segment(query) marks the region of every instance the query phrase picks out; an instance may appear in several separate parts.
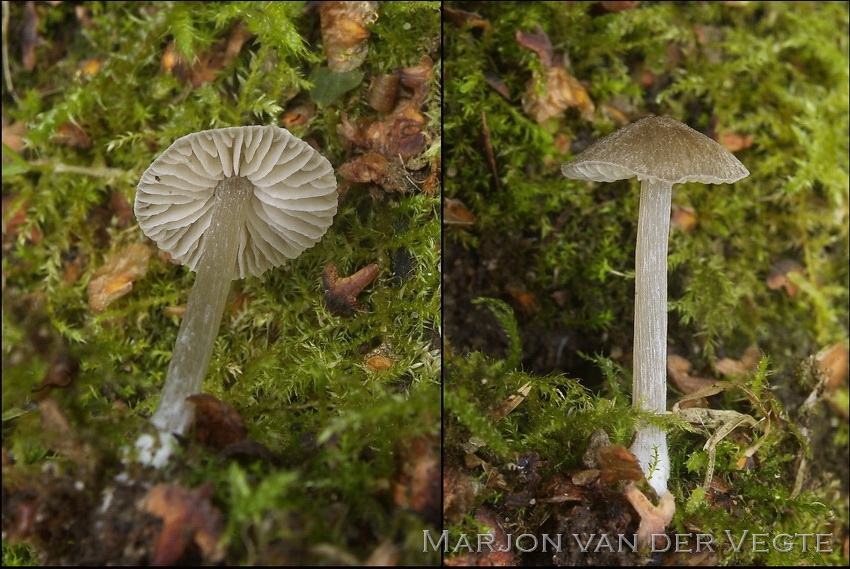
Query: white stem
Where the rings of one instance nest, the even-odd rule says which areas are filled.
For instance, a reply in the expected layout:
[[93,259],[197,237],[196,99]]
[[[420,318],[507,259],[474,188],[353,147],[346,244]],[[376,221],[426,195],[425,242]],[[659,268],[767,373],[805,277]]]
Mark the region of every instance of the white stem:
[[[667,324],[667,257],[671,202],[672,184],[651,178],[642,181],[641,188],[636,253],[636,287],[635,308],[633,405],[659,414],[666,412],[666,346]],[[660,497],[666,493],[670,467],[665,431],[651,424],[638,430],[631,449],[639,461],[648,480]]]
[[235,177],[222,180],[216,188],[210,226],[205,234],[202,254],[196,267],[196,279],[190,294],[186,311],[180,327],[159,405],[151,420],[158,429],[165,432],[182,434],[191,422],[194,410],[186,398],[201,391],[218,332],[231,282],[236,274],[236,262],[239,246],[239,238],[253,193],[253,185],[245,178]]

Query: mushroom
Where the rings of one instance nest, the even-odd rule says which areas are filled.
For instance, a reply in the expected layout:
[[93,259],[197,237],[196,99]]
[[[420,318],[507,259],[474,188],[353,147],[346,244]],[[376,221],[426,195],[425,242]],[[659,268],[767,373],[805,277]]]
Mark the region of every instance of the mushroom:
[[[749,175],[749,171],[729,152],[713,140],[672,118],[651,116],[635,122],[599,140],[562,167],[562,173],[569,178],[600,182],[608,182],[635,177],[641,181],[641,187],[636,252],[633,405],[659,414],[666,412],[666,380],[667,278],[666,263],[671,204],[672,184],[694,182],[709,184],[732,183]],[[639,461],[647,479],[660,497],[666,494],[670,468],[665,431],[654,425],[646,425],[638,430],[631,449]]]
[[285,130],[274,126],[245,126],[202,131],[179,138],[150,165],[138,183],[134,212],[144,233],[174,259],[197,273],[169,366],[160,403],[151,420],[161,432],[182,434],[192,420],[193,410],[185,398],[200,392],[214,346],[231,281],[251,275],[256,276],[295,257],[318,241],[330,226],[337,209],[336,179],[330,162],[306,143]]

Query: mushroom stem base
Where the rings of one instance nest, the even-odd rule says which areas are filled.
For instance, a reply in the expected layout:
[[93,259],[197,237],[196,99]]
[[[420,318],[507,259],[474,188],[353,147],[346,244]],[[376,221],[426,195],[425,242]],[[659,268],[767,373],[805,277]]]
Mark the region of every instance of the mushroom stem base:
[[240,233],[244,230],[245,220],[253,192],[252,184],[245,178],[233,177],[222,180],[216,188],[209,230],[202,238],[203,252],[196,267],[196,279],[190,294],[187,308],[179,330],[159,405],[151,420],[160,431],[182,434],[192,421],[194,409],[185,399],[201,391],[220,325],[231,282],[235,276]]

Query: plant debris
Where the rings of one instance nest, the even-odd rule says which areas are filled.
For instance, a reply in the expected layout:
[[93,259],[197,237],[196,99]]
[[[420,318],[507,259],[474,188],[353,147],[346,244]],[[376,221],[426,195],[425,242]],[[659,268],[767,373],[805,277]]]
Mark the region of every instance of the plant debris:
[[224,521],[220,511],[210,502],[216,485],[208,482],[190,490],[176,484],[160,484],[152,488],[147,495],[145,510],[163,520],[163,526],[150,563],[154,566],[167,566],[176,564],[184,555],[190,542],[198,546],[205,561],[215,564],[224,558],[225,551],[219,546],[224,530]]
[[144,244],[137,243],[111,255],[103,265],[95,271],[87,287],[90,309],[95,312],[103,312],[109,304],[129,293],[133,287],[133,282],[145,275],[151,254],[150,248]]
[[333,314],[339,316],[352,316],[363,309],[357,300],[357,295],[376,278],[379,272],[379,267],[375,264],[370,264],[348,277],[339,277],[336,266],[331,263],[326,266],[322,276],[322,281],[325,293],[325,306]]
[[343,73],[360,67],[368,55],[368,39],[371,35],[367,27],[378,19],[378,2],[368,1],[347,2],[343,1],[330,1],[322,3],[320,11],[321,29],[325,52],[330,70],[336,73]]
[[521,45],[537,53],[544,69],[542,77],[537,73],[528,81],[523,99],[523,110],[540,125],[544,125],[550,118],[557,117],[570,107],[578,108],[584,119],[591,123],[595,122],[595,107],[583,85],[566,70],[560,58],[555,58],[551,41],[541,27],[537,24],[535,33],[516,32],[516,41]]

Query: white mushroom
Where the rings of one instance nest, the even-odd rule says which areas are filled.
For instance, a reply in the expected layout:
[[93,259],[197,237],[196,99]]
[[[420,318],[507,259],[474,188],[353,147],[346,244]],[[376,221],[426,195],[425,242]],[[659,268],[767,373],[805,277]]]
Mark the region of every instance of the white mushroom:
[[134,212],[144,233],[175,259],[197,273],[169,366],[160,403],[152,418],[153,424],[163,432],[182,434],[191,422],[193,410],[186,397],[200,392],[218,332],[231,280],[252,275],[256,276],[295,257],[318,241],[330,226],[337,209],[336,181],[331,164],[317,151],[285,130],[274,126],[249,126],[210,130],[187,135],[177,140],[150,165],[138,184]]
[[[664,413],[666,409],[666,382],[667,278],[666,263],[672,188],[673,184],[687,182],[710,184],[731,183],[749,175],[749,171],[729,152],[711,139],[672,118],[652,116],[642,119],[617,131],[598,141],[562,167],[562,173],[569,178],[601,182],[608,182],[635,177],[641,181],[641,188],[636,251],[636,258],[633,404],[656,413]],[[665,431],[653,425],[648,425],[638,430],[631,449],[639,461],[648,480],[661,498],[666,493],[670,467]]]

